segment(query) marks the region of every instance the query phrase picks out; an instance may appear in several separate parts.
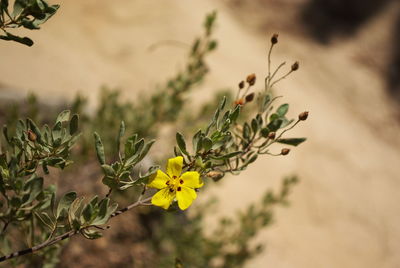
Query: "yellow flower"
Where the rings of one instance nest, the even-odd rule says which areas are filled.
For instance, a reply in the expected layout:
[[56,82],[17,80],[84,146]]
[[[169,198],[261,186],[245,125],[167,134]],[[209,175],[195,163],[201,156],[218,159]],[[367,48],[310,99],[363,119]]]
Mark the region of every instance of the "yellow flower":
[[149,182],[148,187],[155,188],[160,190],[152,197],[152,204],[163,208],[168,209],[172,202],[176,199],[181,210],[187,209],[197,197],[196,191],[194,189],[202,187],[205,184],[201,181],[199,172],[193,171],[189,171],[182,174],[183,157],[179,156],[174,158],[169,159],[166,168],[166,175],[162,170],[157,170],[156,176]]

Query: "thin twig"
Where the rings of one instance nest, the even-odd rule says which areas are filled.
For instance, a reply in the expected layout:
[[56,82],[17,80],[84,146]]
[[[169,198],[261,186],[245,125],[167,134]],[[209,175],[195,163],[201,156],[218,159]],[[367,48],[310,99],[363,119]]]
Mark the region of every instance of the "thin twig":
[[[20,256],[32,253],[59,242],[73,236],[77,234],[81,231],[86,228],[95,227],[93,226],[88,226],[79,230],[72,230],[58,236],[57,236],[49,241],[46,241],[38,245],[16,252],[0,257],[0,262],[1,262]],[[151,200],[152,196],[141,201],[138,201],[126,207],[111,214],[110,218],[115,217],[135,207],[153,205],[150,203],[146,203]]]
[[292,70],[289,71],[289,72],[277,80],[273,82],[270,86],[271,88],[276,84],[287,77],[288,76],[294,71]]

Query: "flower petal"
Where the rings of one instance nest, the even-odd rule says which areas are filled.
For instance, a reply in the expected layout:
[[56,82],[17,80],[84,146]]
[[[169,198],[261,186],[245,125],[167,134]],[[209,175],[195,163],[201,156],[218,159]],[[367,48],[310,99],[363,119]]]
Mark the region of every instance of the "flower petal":
[[163,189],[163,188],[167,187],[167,181],[170,180],[170,179],[167,174],[160,170],[157,170],[157,172],[154,178],[150,179],[149,184],[148,182],[148,187],[159,189]]
[[178,203],[179,208],[182,210],[184,210],[188,208],[197,197],[197,196],[196,192],[192,189],[187,187],[181,187],[181,190],[176,192],[176,196]]
[[153,205],[161,207],[165,209],[168,209],[172,202],[175,197],[175,192],[170,192],[169,188],[165,188],[159,191],[153,196],[151,201]]
[[193,188],[201,188],[204,184],[200,178],[200,174],[198,172],[194,171],[188,171],[190,172],[186,172],[179,178],[184,181],[183,182],[182,186]]
[[172,179],[174,176],[179,177],[182,171],[183,161],[183,157],[181,156],[177,156],[179,157],[171,158],[169,159],[167,165],[166,172]]

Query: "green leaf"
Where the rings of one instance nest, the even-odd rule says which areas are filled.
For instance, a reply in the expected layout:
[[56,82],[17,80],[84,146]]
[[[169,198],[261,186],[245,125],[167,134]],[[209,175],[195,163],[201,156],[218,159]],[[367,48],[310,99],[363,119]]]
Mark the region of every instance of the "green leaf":
[[70,122],[69,127],[69,131],[70,135],[74,135],[78,130],[79,124],[79,118],[78,114],[74,114],[71,119]]
[[202,140],[202,147],[204,150],[206,152],[210,150],[213,144],[212,140],[207,137],[204,137]]
[[57,116],[56,123],[61,122],[65,122],[69,120],[70,116],[70,112],[69,110],[65,110],[63,111]]
[[226,104],[227,98],[224,96],[220,104],[219,109],[221,111],[224,109]]
[[[54,143],[61,143],[62,128],[62,124],[61,122],[57,122],[54,126],[51,132],[52,132],[52,138],[54,142]],[[58,146],[59,144],[57,145],[55,144],[55,146]]]
[[83,220],[84,218],[85,222],[89,223],[92,217],[94,211],[93,206],[91,203],[88,203],[85,207],[82,212]]
[[118,135],[117,140],[117,151],[119,154],[120,150],[120,146],[121,140],[125,133],[126,128],[125,125],[124,121],[121,121]]
[[146,143],[141,153],[139,159],[138,157],[137,162],[140,162],[148,153],[152,146],[155,142],[155,140],[150,140],[150,141]]
[[104,198],[106,199],[101,200],[99,204],[99,212],[92,224],[95,225],[100,225],[105,224],[108,220],[112,212],[108,214],[108,212],[109,208],[108,208],[110,200],[109,198]]
[[10,143],[10,140],[8,134],[8,129],[7,125],[3,125],[3,135],[5,139],[7,142],[8,143]]
[[267,138],[269,133],[270,133],[269,129],[266,127],[267,128],[262,128],[260,132],[262,136],[262,137]]
[[85,238],[89,239],[94,240],[92,239],[97,239],[102,237],[102,233],[98,231],[94,230],[84,229],[80,231]]
[[259,126],[258,122],[254,117],[251,122],[251,126],[253,133],[257,133]]
[[201,149],[201,141],[202,131],[200,130],[193,136],[192,143],[194,152],[198,153],[197,152]]
[[240,113],[241,106],[239,105],[238,104],[230,115],[230,118],[231,122],[234,122],[232,123],[236,122],[237,119]]
[[63,210],[68,210],[68,209],[77,197],[77,196],[76,192],[68,192],[63,196],[59,202],[56,213],[56,218],[59,218]]
[[35,213],[36,216],[40,221],[44,225],[48,228],[50,229],[48,230],[53,230],[54,226],[53,220],[51,218],[46,212],[41,212],[40,215],[37,213]]
[[118,189],[118,182],[113,178],[105,176],[104,178],[103,176],[102,183],[112,189]]
[[0,35],[0,39],[7,41],[13,41],[29,46],[29,47],[33,45],[33,41],[30,38],[26,37],[20,37],[12,34],[8,32],[6,32],[6,35]]
[[276,113],[281,117],[285,116],[288,111],[289,107],[289,104],[283,104],[277,109]]
[[237,152],[233,152],[220,156],[211,156],[211,158],[218,160],[225,160],[231,158],[232,158],[239,155],[243,153],[242,151],[235,151]]
[[278,139],[277,142],[284,144],[295,146],[297,146],[307,140],[305,139],[307,138],[286,138],[284,139]]
[[271,121],[267,126],[270,131],[276,131],[281,127],[283,120],[281,119],[276,119],[272,121]]
[[105,175],[111,178],[114,178],[116,174],[114,169],[109,165],[105,164],[104,164],[100,166],[102,167],[100,168],[102,168]]
[[250,139],[251,131],[249,124],[246,122],[243,126],[243,132],[242,134],[244,139],[248,140]]
[[125,149],[124,153],[125,159],[129,158],[135,154],[135,146],[134,146],[136,142],[137,138],[138,135],[136,134],[131,136],[130,136],[127,140],[125,144]]
[[101,140],[100,136],[95,132],[94,134],[95,142],[95,147],[98,160],[101,165],[104,165],[105,163],[105,158],[104,147]]
[[41,177],[35,177],[27,181],[27,182],[24,187],[24,192],[25,190],[28,194],[27,193],[26,198],[23,198],[22,203],[23,201],[22,206],[29,204],[42,192],[43,188],[43,178]]
[[176,138],[177,144],[182,153],[186,155],[189,155],[186,149],[186,145],[183,135],[181,133],[177,132],[176,134]]

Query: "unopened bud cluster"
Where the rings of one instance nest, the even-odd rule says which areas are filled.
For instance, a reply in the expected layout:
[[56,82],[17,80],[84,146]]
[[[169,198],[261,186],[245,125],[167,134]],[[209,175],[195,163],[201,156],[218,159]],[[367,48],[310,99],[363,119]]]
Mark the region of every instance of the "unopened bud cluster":
[[285,155],[289,154],[290,150],[289,148],[283,148],[281,151],[281,155]]

